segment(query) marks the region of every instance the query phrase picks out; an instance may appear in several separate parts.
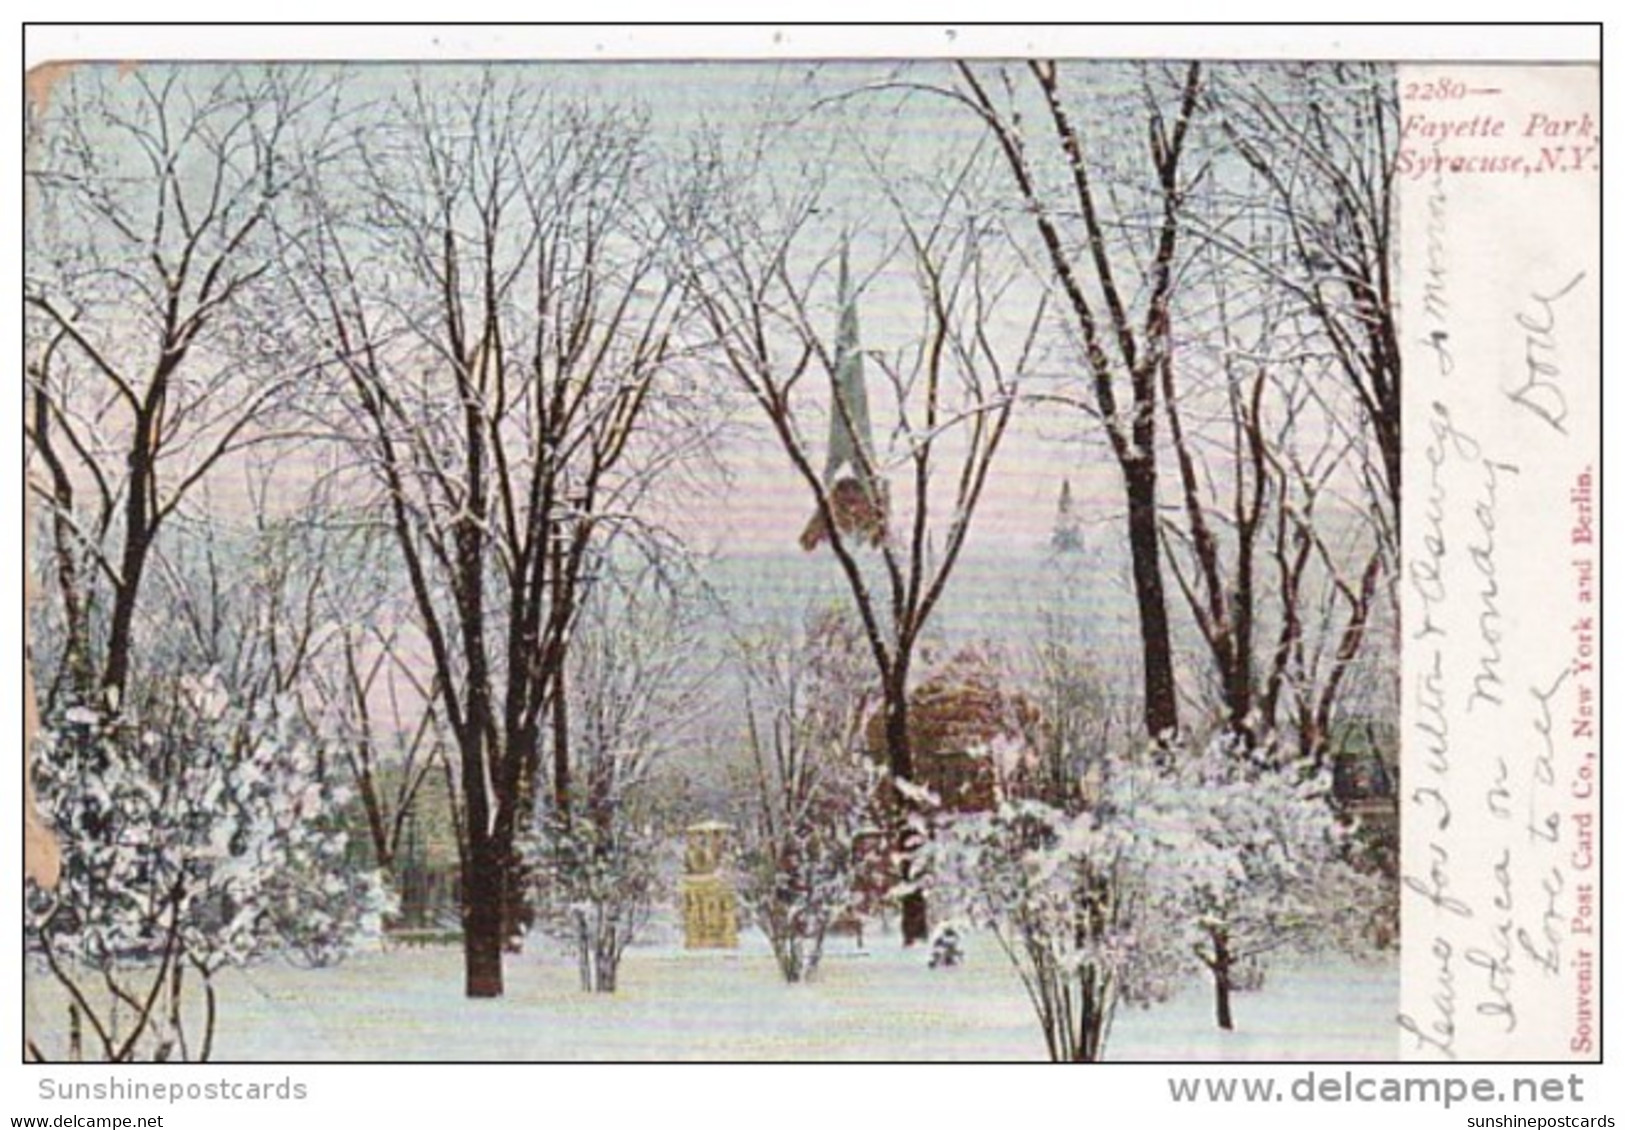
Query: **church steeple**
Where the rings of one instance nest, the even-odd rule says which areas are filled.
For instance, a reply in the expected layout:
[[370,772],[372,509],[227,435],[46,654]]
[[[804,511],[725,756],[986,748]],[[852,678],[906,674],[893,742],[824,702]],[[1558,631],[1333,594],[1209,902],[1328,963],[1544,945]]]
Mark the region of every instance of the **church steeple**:
[[838,282],[839,320],[835,355],[829,440],[824,473],[825,486],[833,488],[843,474],[868,479],[867,469],[873,466],[873,445],[855,296],[851,288],[848,245],[843,241],[840,256]]
[[[885,486],[875,478],[874,448],[860,338],[856,298],[851,284],[848,241],[843,237],[840,254],[838,282],[839,319],[832,377],[829,437],[823,476],[839,530],[877,546],[885,535]],[[800,538],[802,549],[811,552],[829,535],[821,515],[816,513]]]

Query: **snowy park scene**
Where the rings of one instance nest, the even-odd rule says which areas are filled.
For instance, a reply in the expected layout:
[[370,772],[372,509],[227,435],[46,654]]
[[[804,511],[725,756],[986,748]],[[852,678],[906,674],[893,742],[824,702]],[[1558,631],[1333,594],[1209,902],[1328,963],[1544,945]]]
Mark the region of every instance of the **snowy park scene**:
[[29,73],[26,131],[25,395],[31,798],[25,902],[25,1052],[39,1062],[1390,1060],[1397,1057],[1400,392],[1394,220],[1399,106],[1392,67],[1377,64],[920,60],[821,62],[51,65]]

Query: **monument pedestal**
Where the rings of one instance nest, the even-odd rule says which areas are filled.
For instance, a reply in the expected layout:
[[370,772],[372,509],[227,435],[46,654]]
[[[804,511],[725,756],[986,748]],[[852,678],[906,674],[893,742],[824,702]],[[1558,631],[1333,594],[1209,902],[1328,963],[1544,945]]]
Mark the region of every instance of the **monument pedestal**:
[[738,945],[738,899],[731,880],[724,871],[726,839],[730,827],[715,821],[692,825],[686,831],[685,873],[681,885],[685,949],[736,949]]
[[738,923],[737,898],[731,884],[720,875],[685,876],[682,881],[683,914],[685,945],[686,949],[736,949],[738,945]]

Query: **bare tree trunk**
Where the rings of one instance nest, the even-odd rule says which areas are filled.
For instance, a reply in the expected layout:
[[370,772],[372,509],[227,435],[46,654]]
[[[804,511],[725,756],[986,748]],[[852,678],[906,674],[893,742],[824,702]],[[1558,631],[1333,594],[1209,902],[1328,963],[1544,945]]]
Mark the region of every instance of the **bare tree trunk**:
[[1222,1031],[1234,1031],[1232,1006],[1233,978],[1235,956],[1230,947],[1227,930],[1221,929],[1210,929],[1209,934],[1213,949],[1212,956],[1206,961],[1213,980],[1216,1023]]
[[559,818],[568,829],[570,818],[570,794],[571,784],[570,761],[569,710],[567,697],[566,674],[563,663],[552,674],[552,695],[550,718],[553,784],[553,803]]
[[124,547],[121,560],[120,576],[114,595],[114,605],[109,627],[106,662],[102,677],[104,704],[122,710],[129,676],[135,605],[149,547],[149,534],[144,497],[148,489],[146,476],[137,471],[138,455],[131,454],[130,500],[127,509]]
[[503,946],[507,953],[522,953],[525,936],[534,921],[533,904],[530,897],[532,872],[518,844],[518,827],[515,822],[523,813],[526,820],[535,810],[535,778],[525,770],[536,759],[538,738],[534,727],[522,727],[517,732],[510,730],[507,753],[507,764],[518,773],[518,781],[503,790],[503,795],[514,798],[503,809],[512,816],[499,820],[498,837],[505,847],[507,872],[503,902]]
[[1157,509],[1155,464],[1150,458],[1123,464],[1128,505],[1128,530],[1143,657],[1144,716],[1148,734],[1159,741],[1178,731],[1178,708],[1171,639],[1163,579]]
[[502,996],[504,991],[503,965],[504,901],[508,863],[507,854],[488,837],[474,833],[465,879],[464,913],[465,995],[470,998],[493,998]]
[[[916,782],[909,723],[907,671],[893,671],[886,684],[886,733],[888,768],[895,780],[912,784]],[[895,818],[894,838],[901,861],[900,880],[907,885],[916,878],[912,852],[917,847],[918,833],[911,825],[910,816],[918,813],[916,803],[900,790],[894,790],[897,801]],[[905,946],[926,941],[929,937],[929,919],[926,897],[922,890],[911,889],[901,899],[902,939]]]
[[1073,1050],[1075,1062],[1099,1062],[1103,1057],[1109,1013],[1109,1003],[1105,998],[1106,989],[1102,982],[1104,977],[1096,968],[1090,968],[1080,976],[1078,996],[1077,1040]]
[[[1072,197],[1063,213],[1045,199],[1031,146],[1014,106],[1002,110],[970,64],[958,63],[958,72],[969,93],[958,97],[988,125],[1005,158],[1082,341],[1092,397],[1122,476],[1128,511],[1128,531],[1143,654],[1144,705],[1147,734],[1160,745],[1178,734],[1178,707],[1159,541],[1155,463],[1158,364],[1170,347],[1169,300],[1175,277],[1175,253],[1181,229],[1181,161],[1189,126],[1197,112],[1203,69],[1192,62],[1183,80],[1171,130],[1160,106],[1151,106],[1148,121],[1153,169],[1159,186],[1161,214],[1134,286],[1123,277],[1134,264],[1114,258],[1106,198],[1092,182],[1087,147],[1066,105],[1054,61],[1031,60],[1027,67],[1043,96],[1057,146],[1070,177]],[[1143,324],[1132,314],[1132,297],[1141,285],[1147,295]],[[1082,219],[1082,232],[1065,232],[1069,215]],[[1070,250],[1079,234],[1087,253]]]

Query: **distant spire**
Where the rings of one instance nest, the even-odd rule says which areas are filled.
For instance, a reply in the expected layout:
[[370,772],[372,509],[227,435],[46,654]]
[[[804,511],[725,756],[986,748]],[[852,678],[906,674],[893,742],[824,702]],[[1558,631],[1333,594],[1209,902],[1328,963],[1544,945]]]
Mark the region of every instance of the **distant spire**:
[[1074,508],[1069,479],[1063,479],[1057,507],[1056,521],[1051,537],[1051,550],[1058,554],[1079,552],[1082,548],[1082,538],[1081,525]]

